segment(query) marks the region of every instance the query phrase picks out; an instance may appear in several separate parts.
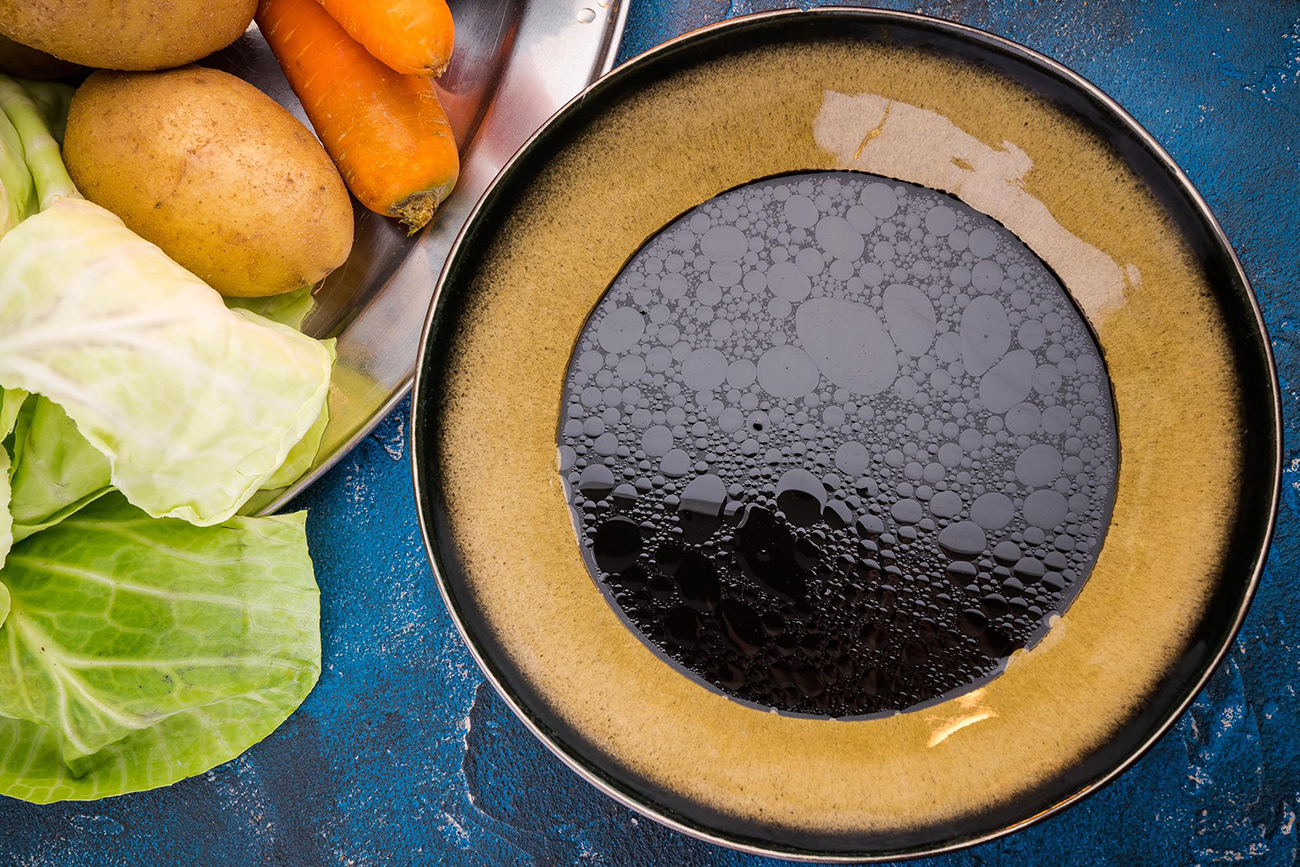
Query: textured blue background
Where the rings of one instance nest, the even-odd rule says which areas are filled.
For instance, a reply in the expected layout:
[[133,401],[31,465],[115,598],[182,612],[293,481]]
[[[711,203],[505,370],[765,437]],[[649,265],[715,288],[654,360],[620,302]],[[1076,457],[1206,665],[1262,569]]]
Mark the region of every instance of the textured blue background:
[[[572,775],[527,734],[482,679],[444,612],[421,549],[408,470],[407,404],[303,497],[322,592],[325,671],[313,695],[279,731],[236,761],[167,789],[95,803],[40,807],[0,801],[0,862],[33,865],[192,863],[536,865],[609,864],[768,865],[680,836],[615,805]],[[1019,834],[926,865],[1184,865],[1246,861],[1267,866],[1296,863],[1300,759],[1296,686],[1300,676],[1300,434],[1294,385],[1300,378],[1300,325],[1294,322],[1300,254],[1296,230],[1300,134],[1300,3],[1275,0],[1038,3],[1033,0],[929,0],[883,4],[961,21],[1015,39],[1072,66],[1116,98],[1167,148],[1210,202],[1254,280],[1278,356],[1287,421],[1283,502],[1276,543],[1256,602],[1240,638],[1204,694],[1155,749],[1113,785],[1067,812]],[[623,60],[678,32],[766,6],[744,2],[634,0],[621,56]]]

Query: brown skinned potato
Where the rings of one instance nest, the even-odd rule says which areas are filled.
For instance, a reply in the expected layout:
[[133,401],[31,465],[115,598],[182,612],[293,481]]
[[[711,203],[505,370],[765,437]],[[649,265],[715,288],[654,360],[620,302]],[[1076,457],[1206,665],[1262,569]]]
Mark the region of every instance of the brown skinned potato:
[[159,73],[96,72],[75,92],[64,143],[64,158],[74,182],[85,197],[118,215],[132,229],[224,295],[253,297],[276,294],[316,282],[345,261],[353,241],[352,203],[332,162],[308,130],[279,105],[246,82],[221,71],[190,67]]
[[250,24],[258,0],[0,0],[0,33],[24,45],[30,46],[62,59],[87,66],[125,70],[145,70],[176,67],[212,53],[236,40]]

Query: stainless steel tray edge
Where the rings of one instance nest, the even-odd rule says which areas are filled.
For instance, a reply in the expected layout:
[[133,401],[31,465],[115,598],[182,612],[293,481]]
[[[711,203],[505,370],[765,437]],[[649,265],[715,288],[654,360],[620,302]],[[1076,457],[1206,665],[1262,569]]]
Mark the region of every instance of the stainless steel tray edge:
[[[608,7],[591,0],[568,0],[562,3],[506,3],[518,12],[514,33],[507,40],[509,54],[494,83],[493,94],[463,154],[457,189],[387,280],[336,333],[315,333],[318,337],[335,336],[338,356],[330,398],[331,419],[312,469],[289,488],[276,492],[273,498],[253,503],[257,515],[275,512],[341,460],[408,394],[412,386],[422,330],[440,272],[454,242],[483,192],[524,142],[548,118],[593,81],[612,69],[628,14],[627,0],[606,0]],[[504,14],[499,25],[507,28],[512,22]],[[313,334],[309,317],[306,330]]]

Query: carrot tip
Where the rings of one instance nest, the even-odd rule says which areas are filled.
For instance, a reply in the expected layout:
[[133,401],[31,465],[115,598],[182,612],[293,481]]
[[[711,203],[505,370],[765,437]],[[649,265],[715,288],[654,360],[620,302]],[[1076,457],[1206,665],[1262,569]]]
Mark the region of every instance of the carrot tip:
[[432,190],[427,190],[412,194],[390,208],[389,214],[400,219],[401,223],[408,228],[408,235],[414,234],[431,221],[440,203],[449,191],[445,186]]

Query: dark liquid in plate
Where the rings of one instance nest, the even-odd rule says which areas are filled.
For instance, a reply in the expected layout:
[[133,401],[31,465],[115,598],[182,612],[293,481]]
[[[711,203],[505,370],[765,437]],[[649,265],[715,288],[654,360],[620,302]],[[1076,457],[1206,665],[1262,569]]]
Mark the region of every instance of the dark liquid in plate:
[[861,173],[819,172],[756,182],[708,201],[666,227],[630,260],[586,322],[567,374],[559,442],[561,470],[587,566],[618,612],[646,642],[688,674],[740,700],[791,713],[849,718],[908,710],[966,691],[1000,673],[1010,652],[1035,642],[1076,594],[1095,561],[1110,516],[1118,458],[1115,414],[1101,354],[1087,325],[1051,271],[1007,229],[944,193]]

